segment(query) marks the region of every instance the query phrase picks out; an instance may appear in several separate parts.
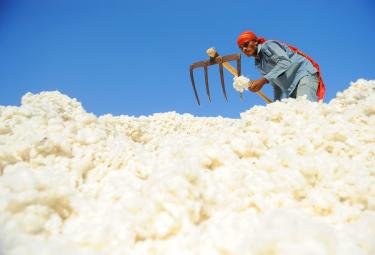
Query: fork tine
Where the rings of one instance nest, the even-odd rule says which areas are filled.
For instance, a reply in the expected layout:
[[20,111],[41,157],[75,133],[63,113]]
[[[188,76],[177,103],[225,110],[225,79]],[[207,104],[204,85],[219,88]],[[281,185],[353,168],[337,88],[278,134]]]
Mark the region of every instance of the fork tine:
[[[239,55],[239,58],[237,60],[237,75],[240,76],[241,76],[241,55]],[[239,93],[240,95],[241,102],[243,99],[243,93]]]
[[200,104],[200,102],[198,94],[196,88],[194,78],[193,72],[193,68],[191,66],[190,69],[190,75],[193,88],[195,94],[196,100],[198,104],[199,106]]
[[221,84],[223,93],[225,97],[226,101],[228,101],[226,92],[224,80],[223,65],[222,63],[219,63],[220,75]]
[[239,58],[237,60],[237,75],[240,76],[241,76],[241,55],[239,55]]
[[207,65],[204,65],[204,74],[205,78],[206,90],[209,101],[211,102],[210,92],[209,88],[208,79],[208,74]]

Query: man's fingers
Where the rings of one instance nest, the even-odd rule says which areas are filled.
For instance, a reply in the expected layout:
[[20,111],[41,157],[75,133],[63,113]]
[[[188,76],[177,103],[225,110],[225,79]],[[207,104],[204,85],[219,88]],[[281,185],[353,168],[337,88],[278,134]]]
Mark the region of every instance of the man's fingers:
[[251,81],[249,89],[253,92],[257,92],[258,91],[256,82],[255,81]]
[[261,89],[263,85],[261,84],[260,84],[259,80],[254,80],[250,82],[249,83],[248,89],[253,92],[257,92]]
[[252,91],[253,91],[253,81],[250,81],[249,84],[248,88]]

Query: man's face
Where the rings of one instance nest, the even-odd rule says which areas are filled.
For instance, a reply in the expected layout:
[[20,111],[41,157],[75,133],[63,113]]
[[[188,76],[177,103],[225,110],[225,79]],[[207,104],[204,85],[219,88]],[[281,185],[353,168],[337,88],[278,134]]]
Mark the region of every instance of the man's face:
[[257,48],[258,43],[254,40],[250,41],[246,41],[239,47],[242,52],[247,56],[249,57],[254,56],[256,56]]

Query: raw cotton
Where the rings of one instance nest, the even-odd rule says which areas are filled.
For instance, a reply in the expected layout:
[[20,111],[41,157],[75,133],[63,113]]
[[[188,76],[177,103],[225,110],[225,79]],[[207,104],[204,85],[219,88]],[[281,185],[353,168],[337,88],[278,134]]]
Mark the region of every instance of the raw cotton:
[[20,107],[0,106],[0,255],[48,254],[133,255],[173,254],[190,255],[208,254],[213,255],[286,255],[317,254],[358,255],[375,254],[375,81],[359,80],[327,104],[309,102],[303,98],[289,99],[264,106],[257,106],[241,114],[241,119],[216,117],[206,118],[170,112],[138,117],[105,115],[98,117],[85,111],[79,102],[58,92],[29,93],[24,96]]
[[250,79],[244,76],[234,76],[233,81],[233,88],[242,94],[247,88],[248,90]]

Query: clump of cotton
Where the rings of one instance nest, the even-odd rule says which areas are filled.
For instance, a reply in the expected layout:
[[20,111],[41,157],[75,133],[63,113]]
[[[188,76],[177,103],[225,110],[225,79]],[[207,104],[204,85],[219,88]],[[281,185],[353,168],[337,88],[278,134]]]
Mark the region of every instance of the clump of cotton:
[[57,92],[43,92],[39,94],[25,94],[20,107],[0,106],[0,254],[68,254],[263,254],[375,254],[375,81],[359,80],[327,104],[310,102],[302,98],[280,101],[264,106],[257,106],[241,114],[241,119],[195,117],[189,114],[163,113],[139,117],[105,115],[98,117],[85,111],[79,102]]
[[250,80],[246,77],[241,75],[242,76],[234,76],[233,81],[233,88],[239,92],[242,93],[247,89],[248,89]]

